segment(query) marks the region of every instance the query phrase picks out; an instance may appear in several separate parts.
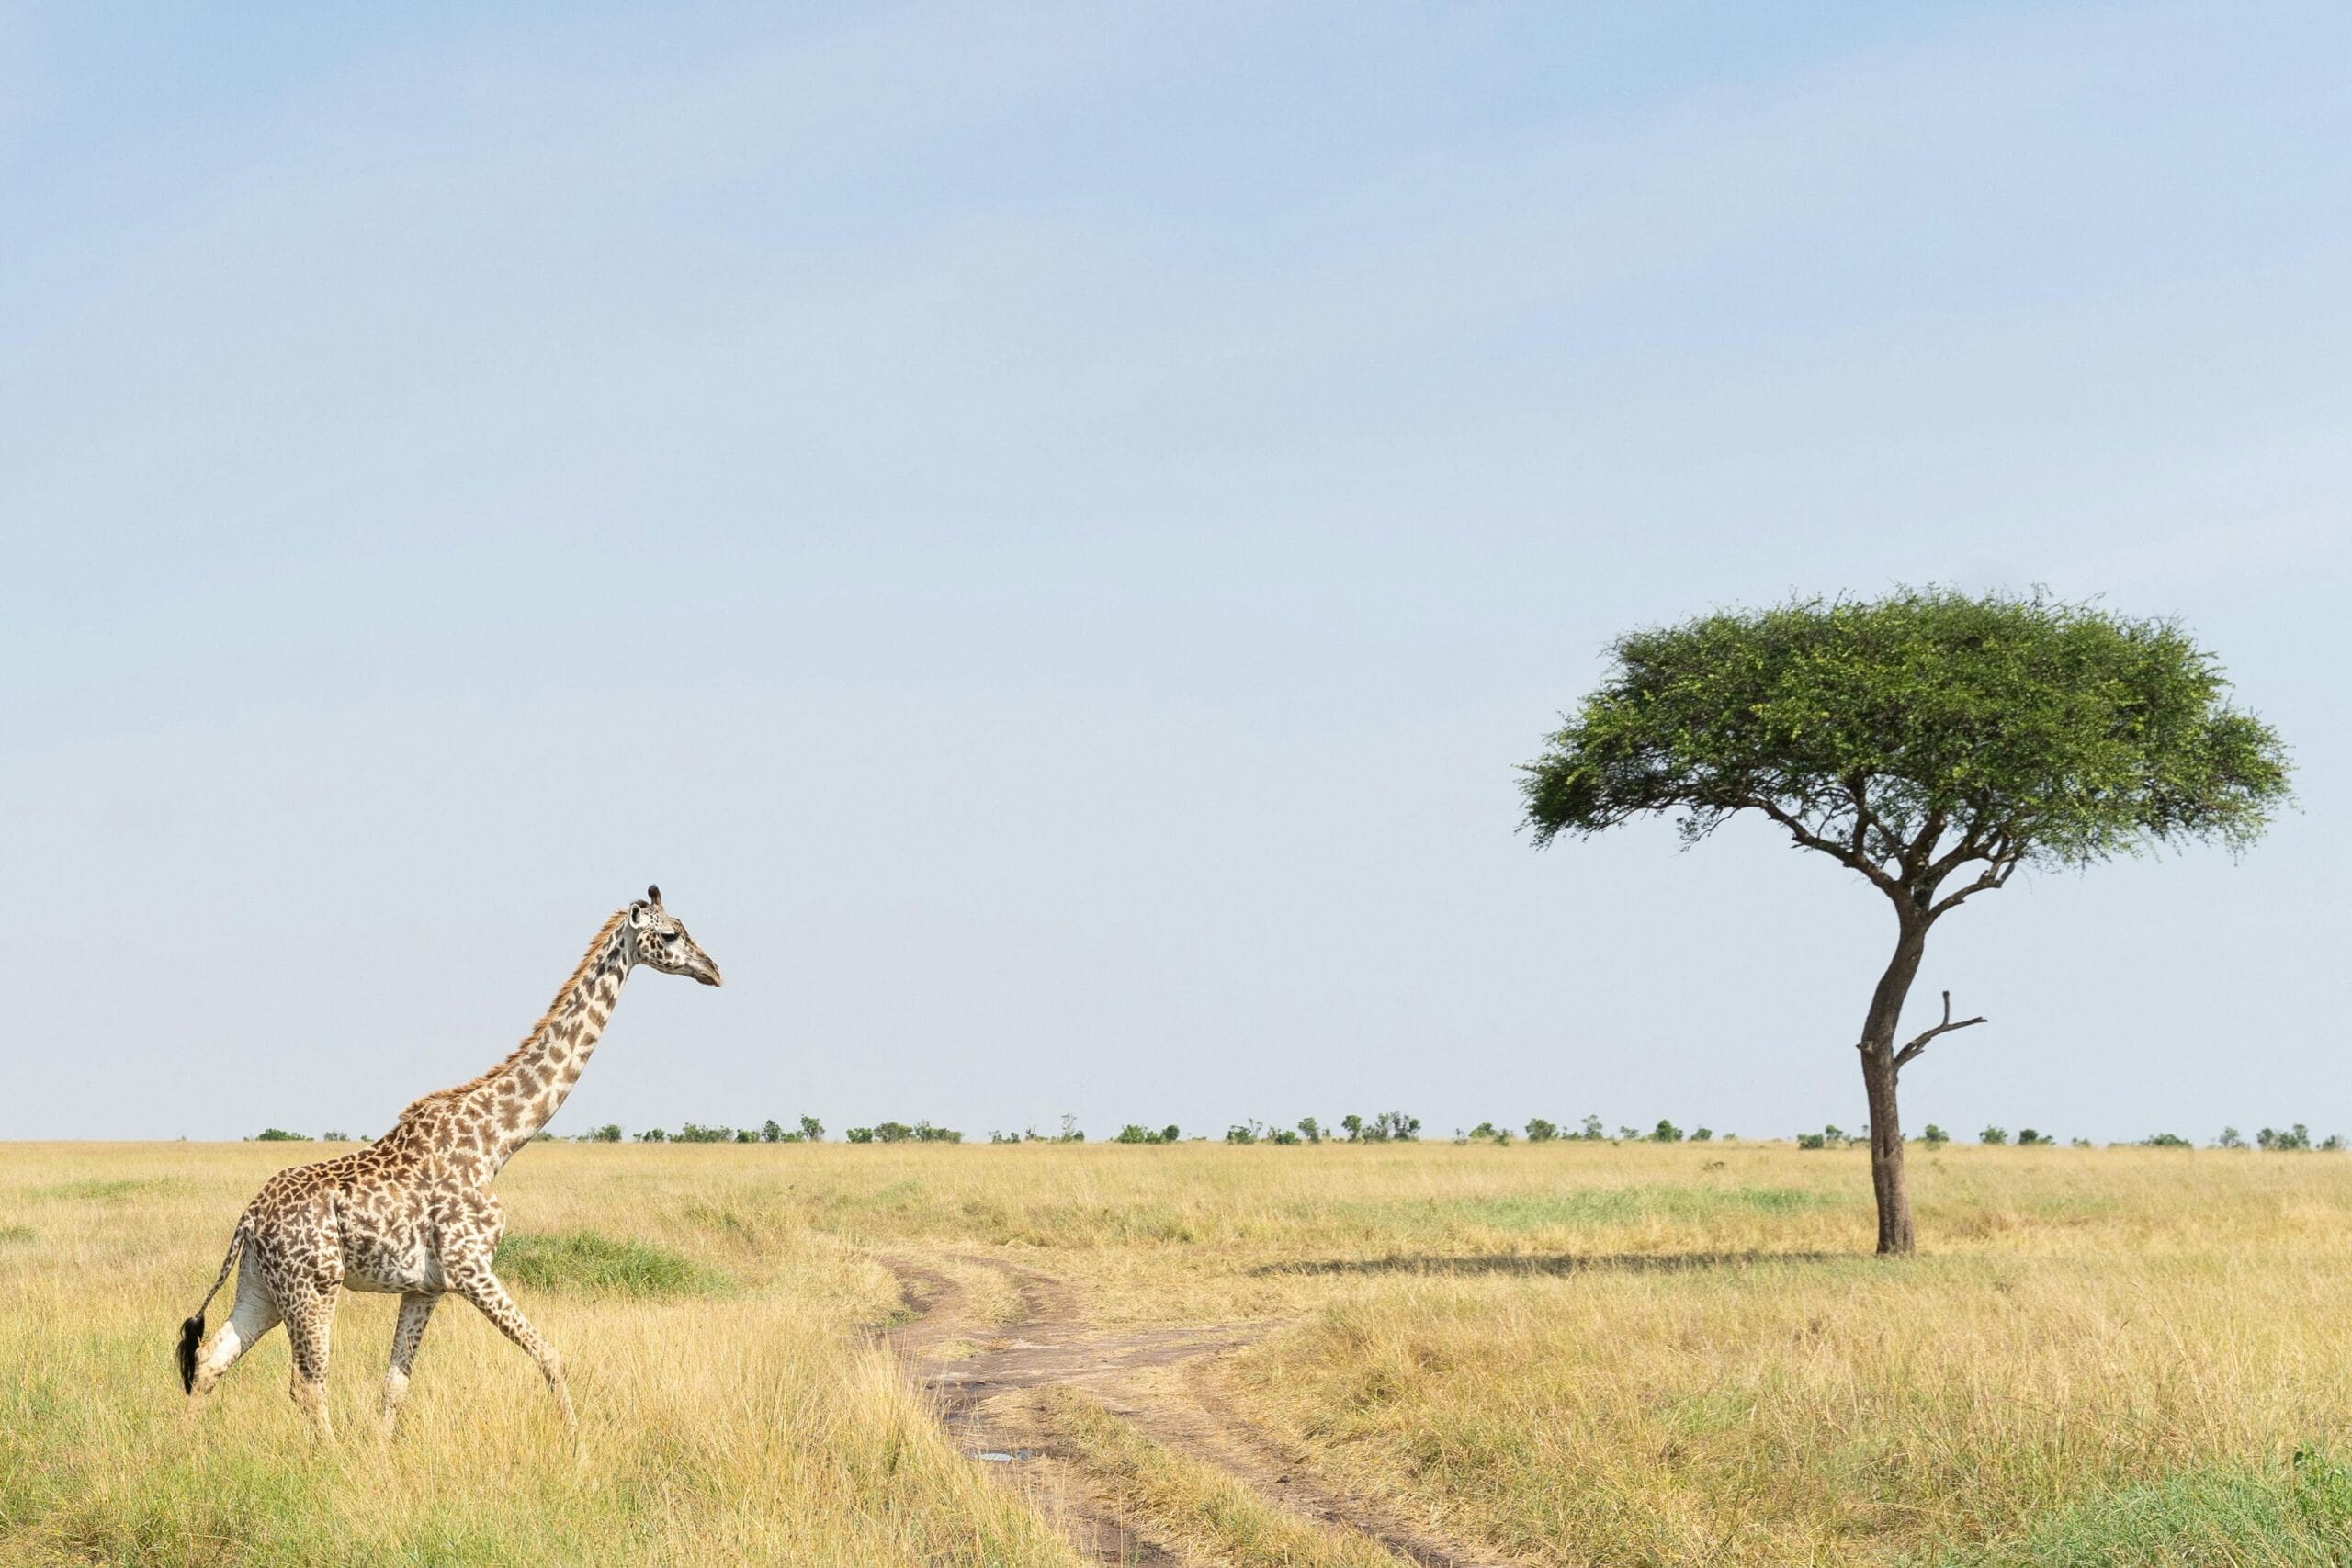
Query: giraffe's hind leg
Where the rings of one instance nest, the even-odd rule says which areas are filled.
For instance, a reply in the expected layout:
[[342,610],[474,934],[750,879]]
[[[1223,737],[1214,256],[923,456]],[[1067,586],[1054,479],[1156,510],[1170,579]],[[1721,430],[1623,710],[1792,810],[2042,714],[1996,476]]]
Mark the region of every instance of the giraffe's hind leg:
[[334,1434],[327,1406],[327,1379],[332,1323],[336,1303],[335,1287],[311,1287],[288,1292],[295,1298],[282,1303],[292,1351],[293,1371],[289,1392],[295,1404],[303,1411],[319,1440],[332,1442]]
[[281,1320],[280,1311],[266,1284],[258,1258],[249,1251],[240,1264],[235,1298],[232,1312],[199,1355],[189,1389],[190,1406],[211,1392],[230,1367]]
[[438,1299],[436,1294],[414,1292],[402,1294],[383,1393],[381,1417],[386,1438],[393,1434],[401,1407],[406,1396],[411,1371],[428,1322]]
[[449,1287],[481,1310],[503,1333],[534,1359],[558,1403],[567,1434],[577,1439],[577,1422],[568,1390],[561,1357],[526,1318],[492,1270],[487,1248],[444,1263]]

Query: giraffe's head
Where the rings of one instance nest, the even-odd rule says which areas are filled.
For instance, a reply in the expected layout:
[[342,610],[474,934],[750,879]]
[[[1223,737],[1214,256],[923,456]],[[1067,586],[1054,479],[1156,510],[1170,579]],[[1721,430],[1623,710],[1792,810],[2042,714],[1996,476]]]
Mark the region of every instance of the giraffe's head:
[[630,905],[628,926],[638,962],[663,972],[688,976],[707,986],[718,987],[722,983],[719,969],[713,960],[687,933],[683,924],[663,908],[659,886],[650,886],[647,897]]

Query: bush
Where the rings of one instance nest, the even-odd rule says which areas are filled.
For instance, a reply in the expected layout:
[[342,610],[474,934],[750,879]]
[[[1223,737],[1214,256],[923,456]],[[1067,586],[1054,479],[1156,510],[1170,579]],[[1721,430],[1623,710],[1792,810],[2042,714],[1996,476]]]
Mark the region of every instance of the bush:
[[2017,1140],[2018,1146],[2048,1146],[2055,1142],[2054,1136],[2047,1136],[2030,1127],[2020,1129]]
[[1668,1120],[1662,1119],[1649,1135],[1649,1141],[1660,1143],[1682,1142],[1684,1134]]
[[1939,1148],[1949,1141],[1949,1134],[1938,1125],[1931,1122],[1927,1125],[1921,1135],[1921,1143],[1931,1150]]
[[1257,1143],[1261,1125],[1253,1121],[1246,1123],[1229,1126],[1223,1139],[1227,1145],[1251,1145]]
[[2318,1150],[2324,1152],[2342,1152],[2346,1145],[2344,1134],[2329,1134],[2317,1146]]
[[1422,1125],[1419,1119],[1400,1111],[1378,1113],[1369,1122],[1352,1113],[1341,1119],[1341,1126],[1346,1131],[1348,1142],[1415,1141]]
[[2194,1147],[2190,1140],[2172,1133],[2159,1133],[2142,1140],[2142,1146],[2185,1149]]
[[1702,1126],[1694,1130],[1690,1135],[1690,1141],[1697,1142],[1707,1142],[1712,1141],[1714,1135],[1711,1129]]
[[[1319,1144],[1327,1134],[1315,1117],[1307,1116],[1300,1120],[1295,1128],[1306,1143]],[[1170,1130],[1172,1138],[1174,1128]]]
[[1604,1141],[1606,1134],[1601,1121],[1597,1115],[1589,1114],[1582,1119],[1579,1131],[1575,1136],[1584,1141]]
[[269,1126],[248,1141],[276,1142],[280,1141],[313,1141],[307,1135]]
[[1283,1129],[1269,1133],[1266,1136],[1266,1142],[1279,1145],[1296,1145],[1304,1142],[1299,1133],[1291,1129]]
[[1490,1122],[1482,1122],[1467,1134],[1469,1140],[1475,1142],[1491,1142],[1498,1145],[1507,1145],[1513,1135],[1506,1129],[1499,1129]]
[[1525,1125],[1525,1135],[1528,1142],[1534,1143],[1552,1141],[1559,1135],[1559,1130],[1555,1124],[1547,1120],[1537,1118],[1529,1121]]
[[582,1135],[582,1141],[604,1143],[617,1143],[623,1140],[623,1129],[618,1123],[607,1123]]
[[2217,1139],[2215,1146],[2224,1149],[2243,1150],[2248,1146],[2237,1129],[2233,1126],[2226,1126]]
[[1796,1145],[1801,1150],[1821,1150],[1826,1146],[1826,1135],[1819,1134],[1799,1134],[1796,1139]]
[[[768,1144],[817,1143],[824,1140],[824,1125],[815,1118],[804,1114],[799,1118],[797,1130],[788,1131],[774,1119],[765,1120],[756,1135],[756,1141]],[[753,1134],[740,1132],[736,1136],[739,1142],[754,1142]]]
[[2006,1145],[2008,1140],[2008,1134],[2006,1129],[1996,1126],[1987,1126],[1980,1132],[1980,1143],[1989,1145]]
[[2257,1134],[2257,1144],[2263,1149],[2276,1152],[2308,1151],[2313,1146],[2305,1124],[2296,1123],[2288,1131],[2280,1132],[2266,1127]]
[[1119,1133],[1112,1139],[1113,1143],[1126,1145],[1148,1145],[1158,1144],[1163,1141],[1159,1134],[1139,1124],[1130,1123],[1124,1126]]
[[729,1143],[738,1141],[735,1130],[723,1126],[704,1126],[688,1121],[672,1141],[683,1143]]
[[348,1134],[341,1131],[326,1131],[320,1134],[321,1141],[342,1143],[353,1141]]
[[662,1143],[668,1141],[670,1135],[663,1130],[657,1127],[641,1132],[636,1135],[638,1141],[651,1143]]
[[[924,1119],[912,1125],[894,1121],[887,1121],[867,1128],[852,1128],[844,1134],[852,1144],[914,1142],[921,1143],[962,1143],[963,1135],[960,1131],[935,1126]],[[1018,1141],[991,1133],[991,1142]]]

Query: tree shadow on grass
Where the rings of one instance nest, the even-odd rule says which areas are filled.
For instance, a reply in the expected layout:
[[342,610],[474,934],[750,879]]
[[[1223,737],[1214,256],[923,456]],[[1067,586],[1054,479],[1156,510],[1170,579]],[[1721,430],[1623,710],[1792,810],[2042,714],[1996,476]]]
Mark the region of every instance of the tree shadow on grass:
[[1418,1254],[1361,1259],[1301,1260],[1263,1264],[1250,1270],[1255,1276],[1295,1275],[1565,1276],[1587,1273],[1652,1274],[1739,1269],[1761,1265],[1812,1264],[1859,1259],[1866,1255],[1814,1251],[1795,1252],[1747,1251],[1659,1254],[1511,1254],[1453,1256]]

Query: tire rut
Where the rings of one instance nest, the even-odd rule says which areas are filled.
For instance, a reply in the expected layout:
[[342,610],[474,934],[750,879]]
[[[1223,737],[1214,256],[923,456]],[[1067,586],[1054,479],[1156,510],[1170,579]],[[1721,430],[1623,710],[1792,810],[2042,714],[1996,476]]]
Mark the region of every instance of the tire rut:
[[1417,1568],[1509,1568],[1496,1559],[1469,1556],[1437,1543],[1372,1505],[1342,1496],[1320,1483],[1299,1457],[1240,1415],[1206,1376],[1212,1359],[1238,1350],[1277,1325],[1260,1323],[1109,1334],[1084,1318],[1068,1284],[995,1258],[971,1255],[954,1261],[996,1272],[1012,1284],[1022,1304],[1022,1316],[1008,1325],[975,1322],[963,1287],[933,1269],[887,1258],[913,1319],[886,1336],[907,1374],[927,1395],[963,1450],[1014,1480],[1041,1479],[1073,1540],[1097,1562],[1182,1564],[1188,1560],[1122,1518],[1051,1440],[1039,1438],[1023,1395],[1063,1385],[1084,1393],[1155,1440],[1240,1483],[1276,1510],[1316,1523],[1351,1529]]
[[1020,1410],[997,1396],[1018,1388],[1042,1386],[1042,1381],[1003,1384],[970,1373],[973,1359],[946,1353],[959,1341],[992,1338],[998,1330],[971,1317],[964,1287],[936,1269],[886,1258],[899,1283],[901,1303],[912,1317],[882,1336],[909,1378],[929,1398],[936,1417],[962,1452],[1047,1516],[1088,1562],[1143,1568],[1186,1568],[1186,1560],[1124,1520],[1079,1470],[1040,1439]]

